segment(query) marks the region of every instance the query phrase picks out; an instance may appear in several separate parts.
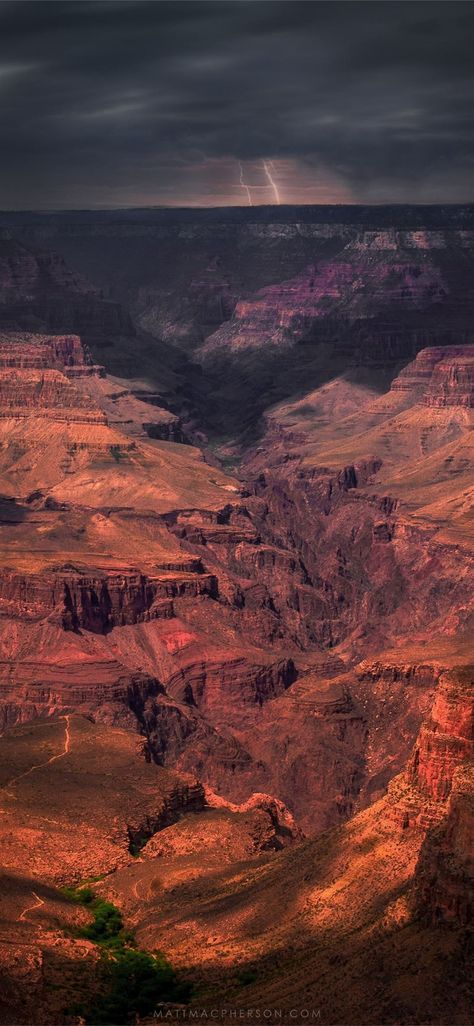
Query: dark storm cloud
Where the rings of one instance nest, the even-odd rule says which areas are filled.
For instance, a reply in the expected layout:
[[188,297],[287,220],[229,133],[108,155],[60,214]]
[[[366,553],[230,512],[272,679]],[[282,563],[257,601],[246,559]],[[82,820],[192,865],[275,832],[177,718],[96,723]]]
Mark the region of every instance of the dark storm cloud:
[[144,2],[139,1],[37,2],[0,3],[0,125],[2,146],[0,206],[69,206],[163,202],[245,202],[239,160],[249,181],[259,167],[263,182],[253,194],[253,201],[273,199],[264,189],[263,158],[273,160],[283,199],[352,198],[356,200],[470,200],[474,149],[472,52],[474,8],[470,3],[312,2]]

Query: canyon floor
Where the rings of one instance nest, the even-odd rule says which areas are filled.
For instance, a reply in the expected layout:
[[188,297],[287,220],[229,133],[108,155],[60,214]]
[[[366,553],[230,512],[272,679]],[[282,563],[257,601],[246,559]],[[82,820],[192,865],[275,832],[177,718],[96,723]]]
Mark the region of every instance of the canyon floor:
[[186,1008],[160,1006],[162,1015],[272,1009],[285,1023],[309,1018],[333,1026],[469,1025],[473,1012],[469,986],[473,832],[474,340],[471,327],[474,232],[470,208],[369,212],[365,207],[346,220],[299,220],[285,211],[278,223],[177,218],[176,224],[106,217],[95,222],[51,214],[4,220],[0,249],[0,788],[2,1024],[94,1022],[83,1009],[105,996],[104,951],[85,933],[91,914],[63,889],[85,885],[118,909],[138,951],[163,953],[190,990]]

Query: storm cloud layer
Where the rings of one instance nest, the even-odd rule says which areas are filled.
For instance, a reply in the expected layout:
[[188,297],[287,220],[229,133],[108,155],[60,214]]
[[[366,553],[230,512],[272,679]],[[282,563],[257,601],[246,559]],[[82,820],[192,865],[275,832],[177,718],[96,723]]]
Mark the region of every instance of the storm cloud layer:
[[473,200],[474,130],[472,113],[474,68],[472,57],[474,6],[468,3],[316,2],[144,2],[138,1],[40,2],[0,2],[0,126],[2,146],[0,207],[7,208],[44,208],[164,204],[192,205],[251,204],[263,202],[448,202]]

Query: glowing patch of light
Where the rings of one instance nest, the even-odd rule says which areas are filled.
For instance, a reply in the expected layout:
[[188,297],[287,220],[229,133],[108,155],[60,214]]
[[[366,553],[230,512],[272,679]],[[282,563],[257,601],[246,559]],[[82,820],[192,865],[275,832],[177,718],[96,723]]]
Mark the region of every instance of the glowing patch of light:
[[273,162],[264,160],[262,162],[264,171],[267,177],[271,187],[274,193],[275,199],[277,204],[280,205],[281,201],[277,185],[272,176],[270,169],[270,166],[273,170]]
[[251,206],[253,205],[252,200],[250,188],[244,181],[244,172],[243,165],[241,161],[239,161],[240,177],[240,184],[242,188],[246,190],[248,199],[248,205]]

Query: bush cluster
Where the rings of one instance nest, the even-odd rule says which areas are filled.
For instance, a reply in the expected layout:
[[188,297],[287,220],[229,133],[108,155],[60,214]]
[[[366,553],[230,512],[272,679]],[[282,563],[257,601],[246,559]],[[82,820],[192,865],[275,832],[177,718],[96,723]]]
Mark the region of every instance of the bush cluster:
[[68,899],[87,908],[93,915],[92,922],[78,931],[79,935],[92,941],[101,947],[103,986],[99,995],[86,1007],[75,1007],[74,1012],[82,1016],[88,1024],[96,1026],[122,1026],[134,1020],[137,1015],[141,1017],[153,1013],[158,1004],[166,1002],[185,1003],[190,997],[190,985],[179,980],[173,967],[160,953],[151,954],[137,949],[133,934],[125,930],[121,913],[112,903],[97,896],[90,887],[64,888],[63,893]]

